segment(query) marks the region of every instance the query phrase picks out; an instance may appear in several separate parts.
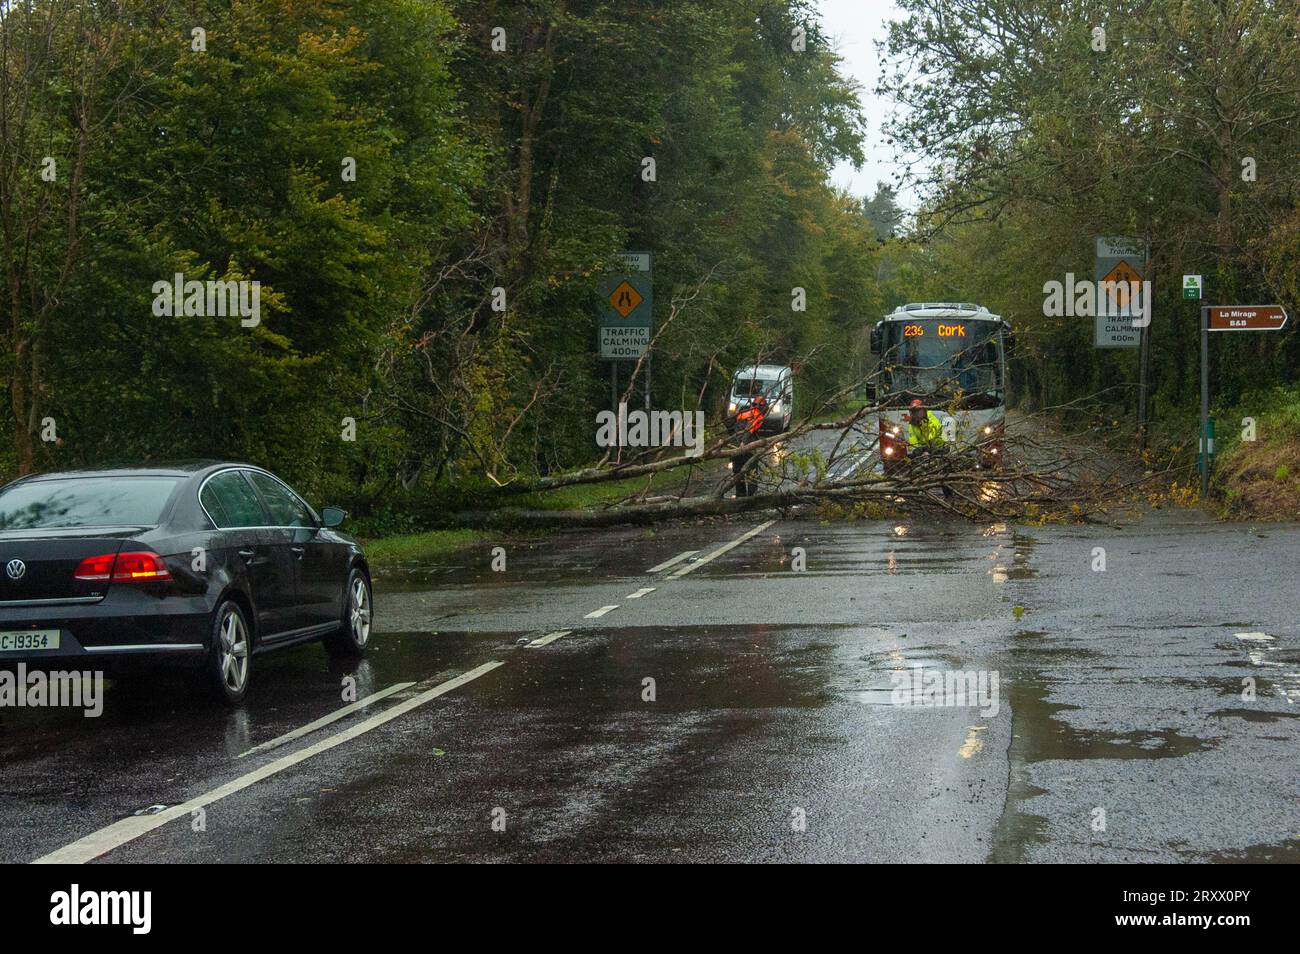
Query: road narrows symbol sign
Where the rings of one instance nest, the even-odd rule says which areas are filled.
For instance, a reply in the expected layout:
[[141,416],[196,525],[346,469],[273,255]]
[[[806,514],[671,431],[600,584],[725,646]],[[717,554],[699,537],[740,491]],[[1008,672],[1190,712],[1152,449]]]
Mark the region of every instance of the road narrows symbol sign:
[[625,318],[636,309],[643,299],[637,290],[628,281],[624,281],[614,289],[609,298],[610,305],[621,315]]
[[[1116,287],[1112,291],[1114,304],[1120,309],[1120,313],[1127,315],[1129,311],[1131,293],[1134,283],[1138,283],[1139,288],[1142,280],[1141,274],[1131,265],[1127,261],[1121,260],[1101,278],[1101,284],[1114,283]],[[1104,288],[1098,288],[1099,299],[1098,306],[1101,307],[1100,297],[1104,292]]]

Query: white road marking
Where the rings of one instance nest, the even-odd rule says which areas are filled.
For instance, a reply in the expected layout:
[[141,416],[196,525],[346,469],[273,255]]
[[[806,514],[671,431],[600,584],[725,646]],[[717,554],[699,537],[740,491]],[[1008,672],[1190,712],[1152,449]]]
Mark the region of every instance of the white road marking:
[[644,587],[627,596],[626,599],[638,599],[643,597],[656,590],[656,587]]
[[604,606],[585,615],[585,618],[599,618],[611,611],[618,608],[618,604]]
[[193,812],[322,753],[361,736],[503,665],[501,661],[491,661],[372,716],[346,729],[299,750],[283,756],[197,797],[153,815],[128,817],[39,858],[34,863],[40,864],[89,862],[172,821],[189,815]]
[[681,553],[674,557],[651,568],[646,572],[651,573],[657,573],[667,569],[675,565],[685,559],[698,553],[698,550],[689,550]]
[[338,720],[354,712],[413,685],[413,682],[402,682],[376,693],[372,694],[345,706],[327,715],[256,746],[240,754],[237,758],[244,758],[250,755],[276,748],[285,743],[301,737]]
[[569,634],[572,630],[561,630],[546,635],[525,644],[524,648],[535,648],[545,646]]
[[670,574],[669,579],[677,579],[687,574],[721,556],[773,525],[776,520],[769,520],[748,531],[736,539],[716,549],[705,556],[681,568]]
[[1264,642],[1269,642],[1273,641],[1273,637],[1263,632],[1247,632],[1235,634],[1236,638],[1243,641]]

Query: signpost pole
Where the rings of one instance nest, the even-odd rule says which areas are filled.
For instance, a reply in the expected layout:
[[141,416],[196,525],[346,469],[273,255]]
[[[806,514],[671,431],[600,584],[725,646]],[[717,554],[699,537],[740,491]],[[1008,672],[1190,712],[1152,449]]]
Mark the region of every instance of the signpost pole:
[[1209,401],[1208,341],[1209,327],[1209,308],[1203,305],[1200,310],[1201,340],[1201,402],[1200,425],[1200,455],[1201,471],[1200,494],[1202,501],[1208,497],[1209,479],[1208,413]]
[[[1141,331],[1138,360],[1139,368],[1138,440],[1139,457],[1145,449],[1147,426],[1148,359],[1150,351],[1151,322],[1149,322]],[[1145,243],[1145,260],[1144,277],[1149,283],[1145,288],[1152,288],[1152,267],[1150,249],[1150,241],[1149,236]],[[1144,303],[1151,313],[1154,309],[1154,301],[1146,302],[1147,296],[1144,291]]]
[[617,370],[618,364],[617,360],[610,361],[611,384],[611,401],[612,409],[617,415],[619,402],[618,385],[618,377]]

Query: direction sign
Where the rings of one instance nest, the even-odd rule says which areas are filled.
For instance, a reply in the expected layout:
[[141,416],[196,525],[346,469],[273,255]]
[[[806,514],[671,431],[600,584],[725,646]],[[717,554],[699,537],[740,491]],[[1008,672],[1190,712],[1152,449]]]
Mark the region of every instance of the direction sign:
[[[1137,302],[1130,301],[1130,282],[1140,281],[1147,265],[1145,246],[1142,240],[1130,237],[1097,237],[1095,245],[1095,263],[1094,276],[1097,294],[1097,313],[1095,319],[1094,346],[1098,348],[1115,348],[1138,347],[1141,339],[1140,326],[1134,326],[1134,319],[1142,317],[1142,311]],[[1107,282],[1113,282],[1113,303],[1102,284]]]
[[1288,316],[1283,307],[1276,305],[1264,306],[1213,306],[1208,308],[1208,331],[1233,331],[1248,330],[1261,331],[1280,330],[1287,324]]
[[615,360],[640,358],[650,346],[653,306],[652,260],[650,252],[626,252],[617,254],[618,266],[598,281],[600,300],[599,335],[599,356],[603,359]]
[[1252,306],[1230,305],[1226,306],[1201,306],[1201,414],[1201,452],[1198,457],[1200,469],[1202,499],[1208,496],[1210,463],[1212,452],[1212,425],[1208,416],[1209,408],[1209,331],[1267,331],[1280,330],[1287,324],[1288,316],[1284,309],[1277,305]]

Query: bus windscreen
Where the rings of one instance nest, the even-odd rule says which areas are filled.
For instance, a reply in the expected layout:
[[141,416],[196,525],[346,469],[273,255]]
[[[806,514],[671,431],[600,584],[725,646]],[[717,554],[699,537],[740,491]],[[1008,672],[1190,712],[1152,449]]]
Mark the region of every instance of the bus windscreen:
[[920,398],[929,404],[957,400],[960,408],[995,408],[1003,403],[1003,371],[1001,326],[992,322],[937,318],[886,322],[883,328],[883,357],[881,369],[881,398],[888,406],[904,406],[913,399]]

